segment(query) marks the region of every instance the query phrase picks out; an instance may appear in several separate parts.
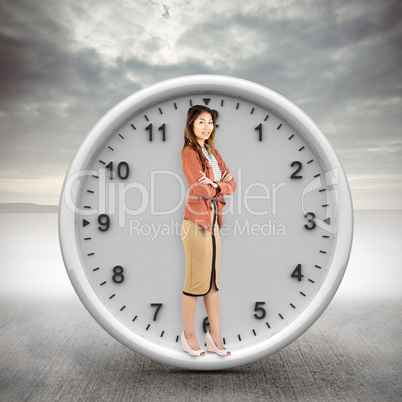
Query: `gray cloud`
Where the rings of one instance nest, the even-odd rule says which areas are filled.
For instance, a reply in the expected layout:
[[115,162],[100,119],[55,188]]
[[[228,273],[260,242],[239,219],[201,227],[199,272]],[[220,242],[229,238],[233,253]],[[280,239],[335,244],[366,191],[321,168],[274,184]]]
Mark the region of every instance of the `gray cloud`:
[[0,27],[0,103],[1,165],[0,180],[9,179],[47,178],[50,173],[60,177],[60,186],[67,167],[82,139],[101,116],[119,101],[139,89],[156,82],[181,75],[209,73],[231,75],[257,82],[282,94],[302,108],[319,126],[329,138],[349,174],[393,174],[401,168],[402,138],[401,134],[402,56],[402,26],[399,22],[402,14],[402,4],[397,1],[340,1],[334,2],[300,1],[277,2],[255,1],[243,6],[236,4],[207,3],[202,7],[194,2],[173,0],[169,3],[121,0],[112,6],[107,2],[98,2],[96,9],[91,2],[60,1],[2,1],[0,5],[1,22]]

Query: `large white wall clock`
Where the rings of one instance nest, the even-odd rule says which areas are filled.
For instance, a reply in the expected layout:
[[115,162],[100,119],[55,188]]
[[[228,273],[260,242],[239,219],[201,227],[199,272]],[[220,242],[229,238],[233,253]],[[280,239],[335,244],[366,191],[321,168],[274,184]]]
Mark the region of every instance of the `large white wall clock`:
[[[350,191],[343,168],[328,140],[310,118],[295,105],[274,91],[247,80],[217,75],[192,75],[167,80],[141,90],[123,100],[102,117],[85,138],[72,161],[64,181],[59,210],[59,236],[63,258],[70,279],[80,299],[97,322],[122,344],[147,357],[172,366],[203,370],[228,368],[252,362],[274,353],[292,342],[313,324],[329,304],[341,282],[350,254],[353,231],[353,212]],[[221,230],[220,293],[221,336],[233,355],[223,358],[210,352],[200,359],[182,351],[180,334],[184,327],[181,302],[185,273],[185,255],[180,233],[188,187],[182,168],[181,157],[187,112],[190,105],[203,104],[213,109],[217,116],[215,143],[237,183],[236,193],[226,197],[223,218],[224,226]],[[209,327],[201,297],[197,304],[195,320],[196,336],[203,346],[204,333]]]

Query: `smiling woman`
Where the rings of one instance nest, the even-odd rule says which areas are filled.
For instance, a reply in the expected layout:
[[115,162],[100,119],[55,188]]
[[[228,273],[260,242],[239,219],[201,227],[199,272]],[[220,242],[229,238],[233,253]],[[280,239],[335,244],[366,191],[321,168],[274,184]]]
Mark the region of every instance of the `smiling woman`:
[[204,356],[205,352],[199,347],[194,330],[194,319],[196,307],[197,296],[203,296],[211,331],[206,331],[205,339],[208,351],[223,356],[228,356],[232,353],[226,350],[221,339],[220,324],[218,285],[220,254],[220,241],[219,230],[222,226],[221,210],[224,202],[223,194],[231,195],[236,187],[236,183],[230,174],[218,151],[214,147],[214,141],[216,121],[216,114],[209,108],[202,105],[195,105],[188,109],[182,154],[183,171],[187,179],[190,190],[184,212],[181,235],[184,247],[186,259],[186,275],[182,300],[182,304],[185,328],[181,335],[183,350],[193,356]]
[[213,119],[210,114],[206,111],[201,112],[194,122],[193,127],[194,134],[197,138],[197,142],[202,146],[204,145],[204,141],[208,139],[210,135],[214,128],[214,123]]

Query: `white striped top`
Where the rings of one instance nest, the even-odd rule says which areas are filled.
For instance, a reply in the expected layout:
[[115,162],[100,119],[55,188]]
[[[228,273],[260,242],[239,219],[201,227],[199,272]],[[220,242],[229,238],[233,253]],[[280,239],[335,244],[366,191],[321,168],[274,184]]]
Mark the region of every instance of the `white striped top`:
[[218,163],[215,157],[211,152],[210,154],[210,149],[207,143],[206,145],[208,148],[208,153],[206,147],[201,147],[204,154],[208,160],[210,165],[212,168],[214,175],[214,181],[220,181],[221,177],[221,171],[219,167]]

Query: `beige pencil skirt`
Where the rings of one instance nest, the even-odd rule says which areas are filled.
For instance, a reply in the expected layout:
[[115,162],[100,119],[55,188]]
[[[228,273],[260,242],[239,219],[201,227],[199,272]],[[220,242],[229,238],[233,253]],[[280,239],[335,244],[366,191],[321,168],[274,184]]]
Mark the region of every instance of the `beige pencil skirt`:
[[181,236],[184,246],[186,262],[186,272],[183,293],[190,296],[205,296],[211,289],[214,280],[218,290],[219,267],[220,255],[220,239],[216,211],[216,204],[212,202],[211,219],[213,226],[212,234],[200,225],[184,218],[181,229]]

